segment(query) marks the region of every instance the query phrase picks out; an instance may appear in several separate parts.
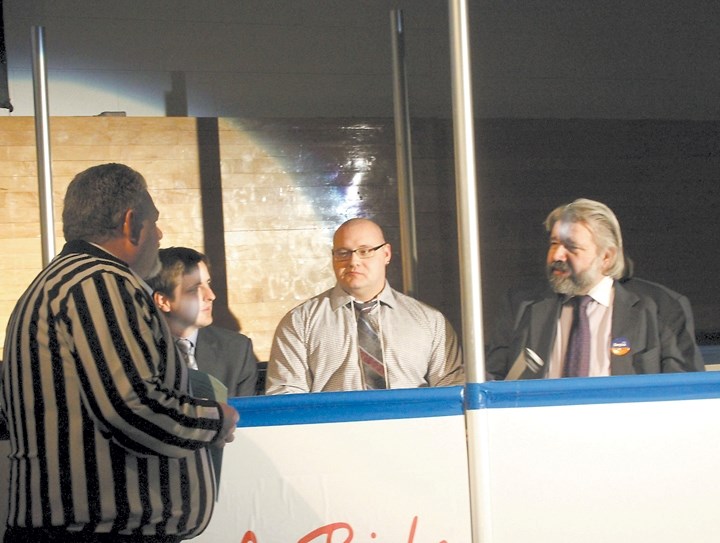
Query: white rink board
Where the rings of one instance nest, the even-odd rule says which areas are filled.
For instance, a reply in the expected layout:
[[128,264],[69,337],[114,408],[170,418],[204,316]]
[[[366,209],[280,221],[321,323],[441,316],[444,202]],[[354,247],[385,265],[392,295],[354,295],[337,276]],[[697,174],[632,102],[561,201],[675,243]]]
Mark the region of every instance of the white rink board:
[[[223,461],[220,497],[210,527],[194,541],[212,543],[237,543],[254,541],[258,543],[363,542],[467,543],[471,541],[470,503],[464,417],[461,411],[456,415],[270,426],[238,427],[235,442],[226,447]],[[242,403],[256,400],[258,405],[270,398],[242,399]],[[420,395],[431,391],[414,391]],[[411,415],[413,406],[406,408]]]
[[[194,541],[210,543],[714,543],[720,541],[717,511],[720,504],[720,372],[711,373],[469,384],[463,393],[462,388],[301,395],[231,399],[243,415],[234,442],[225,449],[220,498],[210,527]],[[7,441],[1,446],[0,471],[7,468]],[[467,455],[464,410],[465,404],[470,451]]]
[[471,464],[484,467],[472,484],[483,496],[485,511],[475,510],[475,516],[492,519],[485,527],[483,543],[579,543],[679,543],[715,543],[720,541],[720,522],[716,519],[720,500],[720,474],[718,458],[720,451],[720,398],[683,400],[473,409],[468,411],[468,423],[473,435],[483,436],[472,450]]

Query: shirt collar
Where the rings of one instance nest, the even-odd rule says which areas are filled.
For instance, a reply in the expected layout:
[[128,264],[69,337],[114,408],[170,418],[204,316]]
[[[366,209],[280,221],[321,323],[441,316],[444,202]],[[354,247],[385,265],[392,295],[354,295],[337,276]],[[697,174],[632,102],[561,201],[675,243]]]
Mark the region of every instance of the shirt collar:
[[111,257],[111,259],[121,263],[126,266],[139,282],[148,295],[152,296],[153,290],[145,280],[141,277],[124,261],[107,249],[95,243],[82,240],[73,240],[75,241],[68,242],[63,249],[63,253],[76,252],[88,252],[88,253],[98,257]]
[[[336,283],[330,294],[330,300],[332,311],[349,304],[357,300],[353,296],[344,291],[340,285]],[[395,306],[395,297],[392,289],[386,279],[384,288],[376,298],[380,301],[381,304],[393,307]]]
[[610,306],[612,302],[612,290],[614,282],[612,278],[604,275],[600,282],[591,289],[588,293],[595,301],[606,307]]
[[174,337],[175,340],[181,339],[185,339],[190,340],[194,348],[195,347],[197,346],[197,342],[199,331],[199,329],[197,329],[191,334],[183,338]]

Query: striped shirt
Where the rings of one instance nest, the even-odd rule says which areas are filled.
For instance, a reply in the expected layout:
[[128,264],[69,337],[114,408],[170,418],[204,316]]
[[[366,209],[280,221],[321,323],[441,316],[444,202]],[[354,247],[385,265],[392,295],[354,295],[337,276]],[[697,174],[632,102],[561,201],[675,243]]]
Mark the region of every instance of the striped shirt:
[[[357,319],[353,304],[354,298],[337,286],[301,304],[285,315],[276,329],[267,370],[266,394],[360,390],[364,389],[362,371],[358,352]],[[380,330],[384,363],[386,367],[388,388],[392,389],[460,385],[464,384],[465,378],[457,336],[447,319],[437,310],[415,299],[393,290],[387,283],[378,297]]]
[[208,444],[216,438],[222,427],[222,411],[215,401],[196,399],[188,395],[188,370],[177,359],[170,332],[143,285],[126,264],[92,244],[79,241],[67,243],[62,252],[37,277],[16,305],[7,329],[0,398],[0,413],[7,421],[11,445],[9,493],[0,492],[0,499],[8,499],[8,525],[20,527],[64,527],[67,531],[191,537],[202,531],[210,519],[216,491]]

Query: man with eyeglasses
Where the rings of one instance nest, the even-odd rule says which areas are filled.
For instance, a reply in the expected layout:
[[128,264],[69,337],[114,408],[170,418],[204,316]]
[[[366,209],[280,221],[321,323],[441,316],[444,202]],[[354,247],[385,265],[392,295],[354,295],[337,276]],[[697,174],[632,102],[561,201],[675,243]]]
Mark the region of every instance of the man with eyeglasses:
[[356,218],[347,221],[338,228],[333,238],[332,261],[337,283],[333,288],[308,300],[285,315],[276,329],[267,370],[266,394],[296,393],[447,386],[464,384],[465,378],[458,339],[451,325],[440,312],[391,288],[386,279],[386,267],[390,263],[392,252],[379,225],[368,219]]

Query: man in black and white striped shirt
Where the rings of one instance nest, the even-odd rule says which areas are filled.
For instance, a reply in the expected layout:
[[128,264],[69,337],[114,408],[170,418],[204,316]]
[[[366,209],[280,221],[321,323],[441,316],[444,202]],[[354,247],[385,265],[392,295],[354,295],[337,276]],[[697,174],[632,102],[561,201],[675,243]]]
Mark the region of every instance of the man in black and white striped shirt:
[[142,280],[159,270],[158,249],[162,235],[156,223],[159,215],[141,175],[123,164],[103,164],[79,173],[68,187],[63,209],[63,226],[66,244],[61,253],[42,271],[19,300],[8,325],[2,371],[0,414],[7,422],[11,447],[9,489],[0,489],[0,499],[8,500],[9,513],[5,543],[20,541],[124,542],[174,542],[195,536],[205,528],[211,516],[216,490],[209,449],[232,441],[238,414],[230,405],[190,396],[188,386],[188,370],[178,361],[169,330]]

